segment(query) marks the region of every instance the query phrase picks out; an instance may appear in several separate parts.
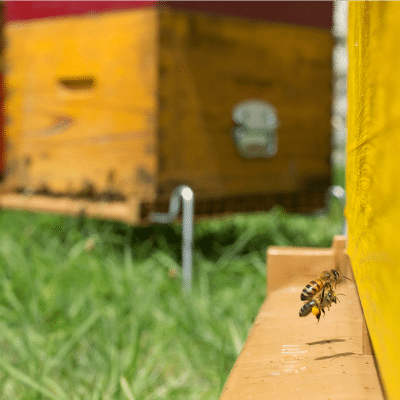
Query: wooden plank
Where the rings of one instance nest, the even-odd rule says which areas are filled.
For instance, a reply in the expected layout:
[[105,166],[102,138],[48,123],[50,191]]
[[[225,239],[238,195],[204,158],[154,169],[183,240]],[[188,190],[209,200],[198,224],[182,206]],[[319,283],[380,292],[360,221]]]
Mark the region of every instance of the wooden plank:
[[[334,304],[318,324],[313,314],[303,318],[299,318],[299,311],[303,303],[300,299],[300,294],[304,286],[314,277],[318,276],[325,268],[336,267],[345,275],[349,275],[350,263],[338,264],[338,260],[343,260],[344,248],[339,252],[335,243],[331,249],[298,248],[288,247],[270,247],[268,251],[268,297],[262,306],[241,352],[224,387],[220,400],[297,399],[311,398],[316,400],[337,399],[383,400],[383,395],[373,355],[363,353],[363,317],[355,282],[344,281],[337,286],[337,292],[343,294],[339,304]],[[335,237],[336,241],[344,242],[344,237]]]
[[[160,20],[160,141],[159,195],[171,191],[176,182],[183,182],[191,185],[199,197],[208,192],[224,195],[247,193],[277,192],[304,189],[305,182],[312,178],[329,184],[331,69],[332,38],[329,32],[322,30],[210,16],[163,11]],[[244,159],[238,154],[233,141],[231,130],[233,126],[231,111],[236,104],[251,97],[271,102],[276,107],[281,124],[279,131],[279,146],[277,155],[270,159]]]
[[8,24],[6,34],[10,43],[7,50],[7,60],[9,67],[7,77],[10,93],[6,106],[11,123],[7,126],[8,156],[8,174],[6,184],[9,189],[21,187],[35,191],[45,188],[54,193],[76,194],[89,183],[98,194],[111,188],[124,197],[135,196],[150,201],[154,199],[157,167],[156,142],[157,116],[157,44],[158,33],[157,12],[153,8],[93,17],[73,17],[60,20],[39,20],[22,24],[17,22]]
[[47,212],[51,213],[71,215],[75,216],[84,215],[95,218],[107,219],[121,221],[134,225],[140,223],[139,202],[132,199],[128,202],[106,202],[92,201],[85,199],[75,199],[64,197],[60,198],[45,196],[3,193],[0,196],[0,208],[19,210],[28,210],[38,212]]

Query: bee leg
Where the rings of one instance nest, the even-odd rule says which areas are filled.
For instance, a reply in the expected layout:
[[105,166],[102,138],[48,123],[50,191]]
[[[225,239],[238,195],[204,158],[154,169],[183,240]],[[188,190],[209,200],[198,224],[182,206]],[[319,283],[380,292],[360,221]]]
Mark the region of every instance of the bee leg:
[[324,287],[321,296],[323,299],[325,296],[325,288],[327,292],[330,292],[331,290],[331,284],[328,282],[327,282]]
[[318,323],[320,319],[321,315],[321,310],[324,314],[325,316],[325,311],[322,307],[321,309],[320,307],[319,312],[316,316],[318,321],[316,322]]
[[321,316],[321,312],[319,312],[316,316],[317,320],[317,324],[319,321]]

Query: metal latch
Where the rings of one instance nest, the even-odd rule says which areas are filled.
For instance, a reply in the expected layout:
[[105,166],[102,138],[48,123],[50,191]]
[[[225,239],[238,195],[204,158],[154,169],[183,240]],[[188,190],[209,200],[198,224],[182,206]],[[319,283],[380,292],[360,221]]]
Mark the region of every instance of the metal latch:
[[278,139],[277,130],[279,126],[279,122],[275,107],[268,103],[260,100],[249,100],[240,103],[233,108],[232,115],[233,120],[236,124],[232,131],[234,141],[240,155],[246,158],[258,158],[256,157],[268,158],[272,157],[277,153],[278,145]]

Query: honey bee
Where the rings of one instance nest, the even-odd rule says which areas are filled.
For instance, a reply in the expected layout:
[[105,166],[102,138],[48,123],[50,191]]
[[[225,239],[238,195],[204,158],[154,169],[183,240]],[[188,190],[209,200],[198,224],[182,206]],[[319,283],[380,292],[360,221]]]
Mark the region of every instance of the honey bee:
[[332,303],[337,303],[337,301],[341,302],[340,301],[331,286],[326,290],[325,286],[322,290],[322,292],[320,295],[305,303],[300,310],[299,315],[301,317],[307,316],[311,313],[317,317],[318,323],[321,317],[321,313],[325,314],[325,306],[329,310]]
[[328,309],[329,310],[332,303],[336,303],[335,304],[339,301],[340,302],[335,292],[331,289],[330,289],[326,295],[325,297],[324,294],[324,290],[323,293],[321,295],[322,300],[321,302],[321,306],[323,307],[327,307]]
[[328,271],[324,271],[317,279],[310,282],[302,291],[300,297],[302,301],[309,301],[315,297],[319,292],[325,288],[332,288],[332,284],[336,289],[336,286],[340,281],[342,277],[346,279],[351,280],[350,279],[340,274],[338,270],[334,269]]
[[318,298],[314,299],[313,299],[305,303],[302,307],[299,312],[299,316],[302,317],[304,317],[308,315],[312,312],[313,308],[315,308],[319,309],[320,305],[320,299]]
[[320,297],[320,301],[318,306],[314,306],[312,309],[312,313],[317,317],[318,323],[321,316],[321,310],[325,315],[325,309],[324,311],[325,306],[329,310],[332,303],[336,303],[335,304],[339,301],[340,303],[340,301],[335,293],[331,287],[330,287],[327,293],[325,292],[325,288],[324,288]]

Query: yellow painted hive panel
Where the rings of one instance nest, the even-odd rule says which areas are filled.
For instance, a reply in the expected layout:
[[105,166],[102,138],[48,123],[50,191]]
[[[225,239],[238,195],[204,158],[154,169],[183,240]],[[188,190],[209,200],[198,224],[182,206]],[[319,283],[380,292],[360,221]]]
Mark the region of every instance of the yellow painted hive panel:
[[157,88],[157,16],[155,10],[146,9],[141,11],[105,14],[94,17],[73,17],[62,19],[50,19],[10,24],[5,32],[9,42],[7,53],[8,72],[6,76],[9,90],[6,106],[10,121],[7,127],[8,155],[7,166],[9,187],[21,187],[58,193],[76,194],[84,189],[98,193],[109,191],[128,196],[133,195],[150,200],[154,197],[157,162],[155,152],[156,142]]
[[349,17],[349,61],[347,169],[346,173],[347,201],[346,214],[348,222],[348,248],[365,316],[379,367],[389,399],[400,399],[400,362],[398,340],[400,336],[400,324],[398,316],[400,271],[400,252],[399,237],[396,232],[400,224],[400,178],[399,167],[400,141],[400,77],[398,68],[400,61],[400,2],[350,2]]

